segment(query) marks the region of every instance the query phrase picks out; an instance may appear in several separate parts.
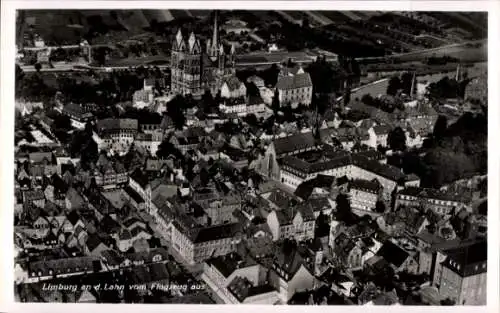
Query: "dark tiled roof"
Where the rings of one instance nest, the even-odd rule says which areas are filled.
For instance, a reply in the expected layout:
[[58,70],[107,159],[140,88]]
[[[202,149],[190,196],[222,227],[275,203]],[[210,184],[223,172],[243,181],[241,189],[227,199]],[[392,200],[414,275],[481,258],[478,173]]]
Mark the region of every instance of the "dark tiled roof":
[[308,87],[312,87],[312,81],[310,76],[309,73],[305,73],[301,74],[297,74],[293,76],[283,76],[279,77],[276,86],[277,89],[284,90],[294,89]]
[[274,264],[278,267],[282,269],[285,273],[289,275],[288,277],[288,281],[293,278],[293,275],[295,275],[302,265],[305,265],[305,261],[298,251],[297,247],[292,246],[287,248],[288,243],[284,243],[277,252],[274,259]]
[[97,123],[97,128],[99,132],[111,131],[126,130],[137,130],[138,128],[138,121],[134,119],[125,119],[105,118],[107,119],[99,120]]
[[63,112],[66,114],[73,116],[80,119],[81,118],[89,118],[93,117],[92,113],[88,112],[81,106],[75,103],[69,103],[63,108]]
[[434,199],[446,201],[457,201],[470,202],[470,198],[463,194],[456,194],[443,191],[436,189],[428,188],[412,187],[408,187],[398,192],[399,195],[413,196],[411,197],[430,199]]
[[382,257],[389,263],[393,265],[398,268],[399,268],[408,257],[409,255],[406,251],[390,241],[386,241],[377,254],[378,255]]
[[310,148],[316,146],[317,143],[312,134],[312,131],[307,133],[303,133],[297,134],[291,136],[275,139],[273,142],[276,154],[278,156],[296,151],[302,149]]
[[29,160],[34,163],[40,163],[45,159],[50,163],[52,162],[52,158],[53,156],[52,152],[34,152],[29,154]]
[[243,84],[236,76],[232,76],[225,80],[225,81],[230,91],[233,91],[240,88],[240,86]]
[[110,250],[105,250],[101,252],[101,255],[108,264],[112,266],[116,266],[121,264],[123,262],[124,258],[115,250],[114,250],[108,249]]
[[91,234],[87,237],[86,241],[86,245],[90,252],[91,251],[92,251],[99,246],[102,242],[98,235],[96,234]]
[[380,190],[381,186],[379,182],[375,180],[370,181],[361,179],[355,179],[350,182],[349,187],[352,189],[360,190],[369,192],[376,193]]
[[486,261],[487,262],[487,240],[463,247],[450,251],[447,258],[444,262],[444,265],[456,273],[463,277],[471,276],[481,274],[487,271]]
[[326,175],[319,174],[316,178],[309,180],[305,181],[298,186],[294,193],[297,196],[305,200],[309,198],[314,188],[325,188],[329,189],[335,181],[335,177]]
[[30,272],[35,272],[37,276],[40,271],[42,274],[42,276],[46,276],[50,275],[49,272],[51,269],[56,274],[64,274],[73,272],[88,271],[93,271],[94,261],[99,261],[99,258],[95,257],[85,256],[83,257],[79,257],[59,259],[39,261],[31,262],[29,266]]
[[124,188],[124,192],[130,196],[135,202],[139,204],[141,203],[145,203],[145,201],[141,196],[141,195],[134,190],[134,189],[129,186],[127,186]]
[[374,173],[378,175],[393,181],[395,182],[399,182],[404,179],[405,176],[399,168],[387,164],[383,164],[373,160],[370,160],[364,157],[358,155],[354,155],[352,159],[353,159],[353,164],[361,168]]
[[241,277],[237,276],[228,284],[227,288],[235,297],[238,301],[243,302],[246,298],[257,295],[271,292],[276,290],[274,287],[268,284],[264,285],[257,286],[253,286],[251,282],[245,277]]
[[385,124],[383,125],[377,125],[373,127],[375,134],[379,135],[383,135],[388,134],[391,130],[392,129],[389,125],[385,125]]
[[214,266],[224,277],[228,277],[238,268],[246,267],[257,264],[250,259],[244,260],[242,256],[236,253],[229,253],[231,254],[216,257],[206,260],[207,264]]

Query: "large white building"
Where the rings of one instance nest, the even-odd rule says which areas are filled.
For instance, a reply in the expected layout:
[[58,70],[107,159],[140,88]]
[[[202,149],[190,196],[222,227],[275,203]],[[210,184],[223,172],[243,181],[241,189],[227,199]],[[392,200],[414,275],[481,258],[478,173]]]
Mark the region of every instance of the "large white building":
[[265,282],[267,275],[267,269],[250,258],[244,258],[234,252],[226,255],[211,258],[205,261],[202,278],[209,288],[226,304],[276,304],[280,299],[277,290],[271,285]]
[[94,134],[94,138],[98,145],[99,150],[107,150],[112,149],[118,152],[127,151],[130,146],[133,142],[138,131],[138,121],[134,119],[122,119],[109,118],[97,121],[97,134]]
[[285,106],[289,105],[293,108],[295,108],[300,104],[310,106],[312,99],[312,94],[313,84],[310,75],[304,71],[302,67],[298,67],[291,70],[287,69],[283,69],[280,73],[276,86],[278,93],[280,106]]

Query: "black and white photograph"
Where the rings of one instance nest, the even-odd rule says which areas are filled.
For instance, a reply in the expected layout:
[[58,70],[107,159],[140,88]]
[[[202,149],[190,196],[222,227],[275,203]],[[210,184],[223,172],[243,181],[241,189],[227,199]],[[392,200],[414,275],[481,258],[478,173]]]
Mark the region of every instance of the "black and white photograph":
[[285,7],[268,10],[256,9],[178,9],[153,8],[17,9],[15,19],[15,47],[14,110],[14,163],[6,178],[13,179],[13,207],[3,207],[13,215],[13,279],[15,303],[221,304],[399,306],[487,306],[487,266],[499,267],[488,262],[488,31],[489,11],[447,11],[345,10],[325,9],[295,10]]

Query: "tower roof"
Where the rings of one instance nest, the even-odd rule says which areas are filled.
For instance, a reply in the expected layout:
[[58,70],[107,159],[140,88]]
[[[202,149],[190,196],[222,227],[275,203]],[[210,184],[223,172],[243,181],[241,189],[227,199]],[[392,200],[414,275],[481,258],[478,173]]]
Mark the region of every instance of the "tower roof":
[[173,46],[174,51],[175,50],[177,49],[181,49],[181,48],[183,44],[184,40],[181,29],[180,27],[177,32]]
[[191,32],[191,33],[188,40],[188,45],[190,53],[192,51],[198,43],[198,41],[194,32]]

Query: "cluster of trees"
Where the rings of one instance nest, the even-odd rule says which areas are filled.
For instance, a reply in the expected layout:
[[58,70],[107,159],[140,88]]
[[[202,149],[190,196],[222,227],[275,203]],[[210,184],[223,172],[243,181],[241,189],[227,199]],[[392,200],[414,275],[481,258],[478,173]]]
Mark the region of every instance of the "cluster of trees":
[[[159,78],[165,78],[169,74],[162,71],[157,67],[149,68],[140,67],[134,70],[129,70],[100,74],[94,73],[91,71],[82,75],[76,75],[74,72],[68,75],[62,74],[55,76],[53,74],[37,73],[26,75],[20,67],[16,66],[16,98],[22,98],[33,101],[50,102],[58,90],[62,96],[61,101],[67,103],[71,102],[78,103],[94,103],[100,106],[107,107],[121,102],[130,101],[134,92],[142,88],[144,78],[150,77]],[[161,86],[156,86],[156,89],[160,90]]]
[[405,94],[410,95],[413,79],[414,73],[406,72],[399,76],[394,76],[390,78],[386,93],[391,96],[395,96],[400,92],[404,93]]
[[463,99],[465,94],[465,89],[467,85],[470,81],[469,79],[465,79],[461,81],[457,81],[446,76],[437,82],[429,85],[428,89],[430,97],[434,99],[461,98]]
[[98,160],[99,154],[98,147],[97,143],[93,140],[92,136],[93,130],[93,126],[89,123],[87,123],[84,130],[78,131],[74,131],[69,146],[69,152],[72,158],[80,158],[80,163],[83,169],[87,169]]
[[483,174],[487,172],[487,118],[485,114],[473,114],[468,112],[463,115],[453,124],[448,126],[447,119],[443,116],[439,117],[434,128],[433,135],[425,144],[422,151],[411,150],[401,156],[400,165],[406,173],[416,173],[421,179],[421,185],[424,187],[431,187],[438,188],[445,184],[476,174]]
[[380,109],[385,112],[392,113],[396,110],[404,110],[404,103],[400,98],[396,97],[391,97],[373,98],[370,94],[366,94],[362,96],[361,101],[366,105]]
[[427,57],[426,64],[429,65],[444,65],[450,63],[456,63],[460,61],[456,58],[448,56],[444,56],[440,57],[433,56],[428,58]]
[[80,48],[66,49],[59,48],[53,51],[52,51],[50,55],[49,60],[54,62],[63,61],[70,62],[82,56],[86,55],[86,53],[84,53],[83,48]]

